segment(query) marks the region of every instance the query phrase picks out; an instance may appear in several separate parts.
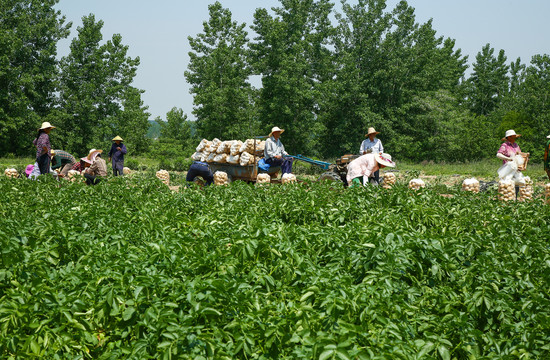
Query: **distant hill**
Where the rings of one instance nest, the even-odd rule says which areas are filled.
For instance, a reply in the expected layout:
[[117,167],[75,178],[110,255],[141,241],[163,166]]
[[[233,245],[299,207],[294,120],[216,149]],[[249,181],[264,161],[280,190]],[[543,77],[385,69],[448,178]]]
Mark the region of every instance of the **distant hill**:
[[149,120],[149,128],[147,133],[146,136],[148,138],[154,139],[160,137],[160,126],[157,122],[153,120]]

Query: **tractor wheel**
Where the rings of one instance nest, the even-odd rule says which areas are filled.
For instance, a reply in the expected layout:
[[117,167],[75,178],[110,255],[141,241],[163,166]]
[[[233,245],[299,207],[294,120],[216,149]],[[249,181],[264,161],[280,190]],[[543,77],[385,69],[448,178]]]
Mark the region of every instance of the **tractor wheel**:
[[333,172],[329,172],[331,171],[321,174],[317,181],[330,181],[342,183],[342,181],[339,175]]

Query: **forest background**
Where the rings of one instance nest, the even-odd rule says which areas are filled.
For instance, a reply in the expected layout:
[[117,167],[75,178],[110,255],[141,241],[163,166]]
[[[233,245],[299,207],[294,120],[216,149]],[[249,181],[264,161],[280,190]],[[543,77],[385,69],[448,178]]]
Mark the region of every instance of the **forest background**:
[[467,59],[452,39],[437,35],[430,22],[417,23],[413,7],[404,1],[389,9],[385,0],[359,0],[352,5],[344,0],[341,13],[335,13],[333,2],[326,0],[282,0],[276,9],[256,9],[251,27],[233,20],[231,11],[218,2],[211,4],[201,32],[188,39],[191,47],[190,60],[185,76],[194,97],[191,121],[184,110],[175,106],[164,118],[154,119],[158,134],[152,137],[150,115],[142,99],[143,90],[132,86],[141,61],[128,55],[128,47],[118,33],[105,42],[102,34],[103,22],[91,14],[82,18],[67,55],[57,58],[57,43],[70,36],[71,23],[54,7],[59,0],[0,0],[0,152],[17,156],[32,156],[37,126],[47,120],[58,128],[51,133],[52,145],[82,157],[91,148],[104,148],[116,134],[123,136],[133,155],[166,158],[189,158],[200,138],[241,139],[264,134],[273,124],[285,129],[284,143],[289,152],[326,159],[357,151],[367,127],[373,126],[380,132],[385,146],[396,159],[413,161],[464,162],[494,157],[506,129],[513,129],[522,134],[521,145],[523,151],[531,152],[533,161],[540,161],[550,124],[550,55],[535,54],[528,63],[507,59],[504,50],[495,50],[489,43],[479,51],[467,75]]

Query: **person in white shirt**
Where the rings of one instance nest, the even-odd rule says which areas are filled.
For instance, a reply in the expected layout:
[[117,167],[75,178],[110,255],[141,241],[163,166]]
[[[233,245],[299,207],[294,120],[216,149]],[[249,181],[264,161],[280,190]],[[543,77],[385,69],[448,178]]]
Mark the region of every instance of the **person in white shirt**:
[[[384,150],[382,143],[380,139],[376,138],[376,135],[380,133],[376,131],[373,127],[369,127],[367,133],[365,135],[366,139],[361,143],[359,154],[363,155],[371,153],[375,153],[382,154]],[[373,175],[374,180],[378,183],[379,181],[379,171],[376,171]]]
[[271,166],[281,166],[282,175],[283,174],[292,172],[292,166],[293,158],[289,157],[285,157],[289,154],[285,150],[284,146],[279,138],[284,131],[284,129],[281,129],[275,126],[273,127],[265,144],[264,153],[265,162]]
[[389,154],[369,153],[370,154],[365,154],[349,163],[347,167],[347,174],[346,179],[350,187],[354,183],[364,186],[369,183],[369,178],[373,178],[375,172],[382,168],[389,167],[395,167],[395,164]]

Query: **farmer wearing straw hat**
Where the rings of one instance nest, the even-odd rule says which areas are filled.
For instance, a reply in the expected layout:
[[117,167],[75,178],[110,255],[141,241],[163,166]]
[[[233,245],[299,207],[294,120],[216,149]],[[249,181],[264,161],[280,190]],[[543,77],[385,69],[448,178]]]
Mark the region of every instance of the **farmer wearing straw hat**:
[[292,172],[292,167],[293,157],[288,157],[288,154],[285,150],[284,146],[280,140],[280,136],[285,130],[276,126],[273,127],[269,136],[265,143],[264,154],[265,162],[270,166],[281,166],[282,175],[283,174]]
[[[375,130],[374,127],[369,127],[367,133],[365,135],[366,139],[361,143],[360,150],[360,155],[364,155],[370,153],[374,153],[383,154],[384,150],[382,143],[380,139],[376,138],[376,135],[380,133]],[[374,180],[378,183],[379,181],[379,171],[376,171],[373,175]]]
[[112,167],[114,176],[123,176],[124,160],[124,156],[127,152],[126,145],[122,144],[123,140],[119,135],[112,139],[113,143],[108,155],[109,156],[108,161],[112,163]]
[[514,156],[521,151],[519,146],[516,142],[517,138],[521,136],[520,134],[516,134],[515,130],[507,130],[504,137],[500,140],[504,142],[500,147],[498,151],[496,156],[503,161],[503,166],[508,161],[513,161]]
[[33,144],[37,147],[36,158],[36,162],[38,165],[41,174],[46,174],[50,173],[51,149],[51,145],[49,137],[49,134],[52,129],[56,129],[48,122],[43,122],[41,127],[38,130],[37,138],[34,139]]
[[93,164],[85,170],[84,176],[88,185],[95,185],[99,183],[103,178],[107,176],[107,171],[106,162],[101,157],[102,150],[91,149],[87,157],[87,159]]
[[549,155],[550,147],[550,136],[549,134],[546,138],[548,139],[546,143],[544,157],[544,168],[546,172],[549,179],[550,181],[550,159]]
[[375,172],[382,168],[389,167],[395,167],[395,164],[392,160],[389,154],[370,153],[361,156],[348,164],[347,181],[349,185],[355,184],[358,185],[365,185],[369,183],[369,178],[373,178],[375,186],[379,183],[374,180],[374,172]]

